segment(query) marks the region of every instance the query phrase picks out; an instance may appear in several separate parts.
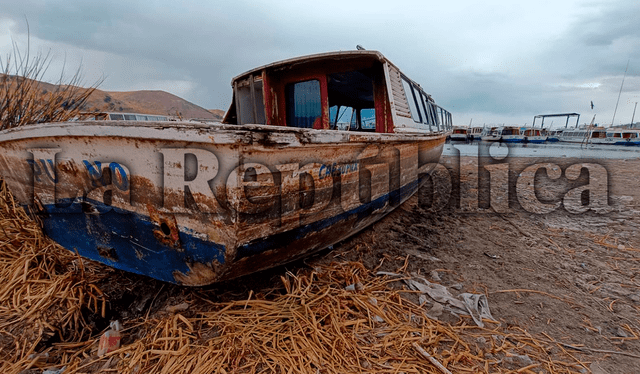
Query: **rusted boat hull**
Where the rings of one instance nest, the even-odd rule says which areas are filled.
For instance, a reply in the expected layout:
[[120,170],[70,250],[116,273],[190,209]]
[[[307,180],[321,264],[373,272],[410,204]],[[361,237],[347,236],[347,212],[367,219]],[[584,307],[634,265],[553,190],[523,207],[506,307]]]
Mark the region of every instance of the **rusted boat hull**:
[[231,278],[291,261],[327,247],[352,235],[384,216],[412,195],[439,159],[446,135],[357,133],[266,126],[178,123],[136,123],[100,121],[29,126],[0,132],[0,173],[17,199],[41,217],[46,234],[66,248],[113,267],[174,283],[196,286]]

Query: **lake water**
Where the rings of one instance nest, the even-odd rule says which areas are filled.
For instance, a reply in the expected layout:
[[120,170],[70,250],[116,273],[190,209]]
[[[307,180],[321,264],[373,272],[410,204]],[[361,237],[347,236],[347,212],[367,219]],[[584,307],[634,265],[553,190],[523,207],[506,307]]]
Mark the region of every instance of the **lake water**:
[[512,157],[535,157],[564,158],[599,159],[640,159],[640,146],[595,145],[582,146],[581,144],[575,143],[559,142],[538,144],[526,143],[508,143],[475,141],[470,143],[458,142],[447,142],[443,150],[443,156],[454,156],[457,149],[460,153],[460,156],[467,156],[490,155],[495,158]]

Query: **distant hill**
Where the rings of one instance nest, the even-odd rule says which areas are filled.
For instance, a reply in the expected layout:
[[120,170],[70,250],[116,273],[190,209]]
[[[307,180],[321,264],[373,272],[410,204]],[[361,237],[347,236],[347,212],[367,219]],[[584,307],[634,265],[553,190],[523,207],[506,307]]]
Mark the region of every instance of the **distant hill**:
[[[124,92],[112,91],[105,91],[96,89],[89,97],[85,105],[84,111],[119,112],[164,115],[179,116],[185,119],[196,118],[202,119],[221,120],[225,113],[223,110],[216,109],[208,110],[170,93],[158,90],[144,90]],[[37,82],[43,92],[50,92],[56,90],[56,85],[44,82]]]
[[214,113],[170,93],[158,90],[151,91],[147,90],[123,92],[96,90],[89,98],[86,104],[88,112],[94,110],[112,112],[130,112],[137,113],[179,116],[185,119],[193,118],[210,119],[214,120],[218,119]]
[[224,110],[216,109],[209,109],[208,111],[214,115],[214,119],[218,121],[221,121],[226,113]]

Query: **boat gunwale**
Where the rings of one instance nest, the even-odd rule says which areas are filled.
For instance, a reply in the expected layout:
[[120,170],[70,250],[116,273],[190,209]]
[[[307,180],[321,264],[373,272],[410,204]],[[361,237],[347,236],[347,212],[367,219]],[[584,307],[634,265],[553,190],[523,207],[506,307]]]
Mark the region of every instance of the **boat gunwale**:
[[[187,135],[197,135],[205,137],[202,142],[210,143],[214,140],[210,137],[216,135],[247,136],[253,134],[294,134],[300,136],[305,142],[313,143],[325,136],[330,139],[335,139],[337,143],[378,140],[383,141],[413,141],[419,139],[435,139],[446,136],[446,132],[408,132],[384,133],[302,128],[256,124],[237,125],[218,123],[210,123],[182,122],[170,121],[158,122],[150,121],[142,123],[138,121],[75,121],[71,122],[48,123],[27,125],[0,131],[0,143],[25,139],[73,136],[90,136],[126,138],[137,138],[182,141],[194,141],[194,139],[187,139],[175,136],[181,132]],[[155,130],[159,134],[152,134]]]

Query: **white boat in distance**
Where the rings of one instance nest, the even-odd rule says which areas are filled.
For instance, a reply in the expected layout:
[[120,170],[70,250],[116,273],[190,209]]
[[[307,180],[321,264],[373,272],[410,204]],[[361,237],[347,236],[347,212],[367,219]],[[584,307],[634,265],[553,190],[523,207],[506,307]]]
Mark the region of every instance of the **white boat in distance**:
[[449,138],[453,141],[467,141],[468,139],[469,133],[469,129],[466,127],[458,126],[454,126],[452,132]]
[[546,142],[548,138],[548,133],[546,129],[536,128],[526,128],[521,132],[524,136],[524,141],[530,143],[538,143],[538,144]]
[[589,129],[586,127],[580,127],[576,128],[565,129],[559,137],[559,141],[575,143],[596,144],[625,145],[629,146],[640,145],[640,131],[633,129],[606,128],[600,127]]
[[499,141],[501,137],[501,136],[498,131],[499,127],[488,127],[483,130],[483,131],[480,137],[482,141]]
[[520,127],[516,126],[506,126],[500,127],[497,131],[500,136],[500,142],[519,143],[524,142],[525,137],[522,132]]
[[[222,123],[109,120],[37,124],[0,131],[0,173],[18,201],[40,217],[45,234],[70,250],[113,267],[174,283],[192,286],[205,285],[289,262],[337,243],[377,221],[411,196],[438,162],[451,125],[451,114],[437,105],[431,96],[379,52],[362,50],[316,54],[273,63],[244,73],[232,79],[233,100]],[[343,130],[338,129],[338,123],[350,124]]]
[[560,137],[561,137],[564,130],[562,129],[558,129],[554,130],[549,130],[547,141],[550,142],[556,142],[560,141]]
[[472,140],[481,140],[481,137],[484,130],[484,127],[472,127],[469,132],[469,139]]

